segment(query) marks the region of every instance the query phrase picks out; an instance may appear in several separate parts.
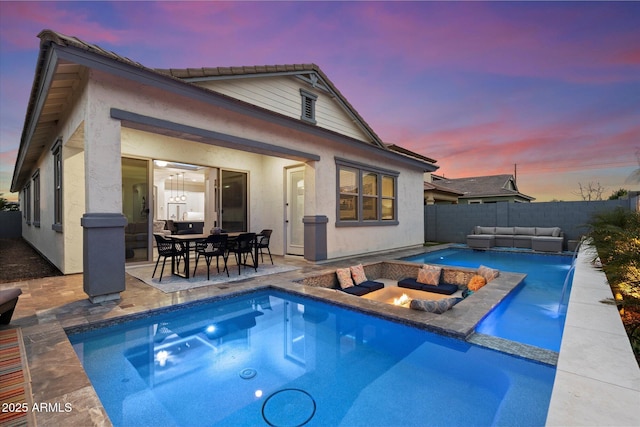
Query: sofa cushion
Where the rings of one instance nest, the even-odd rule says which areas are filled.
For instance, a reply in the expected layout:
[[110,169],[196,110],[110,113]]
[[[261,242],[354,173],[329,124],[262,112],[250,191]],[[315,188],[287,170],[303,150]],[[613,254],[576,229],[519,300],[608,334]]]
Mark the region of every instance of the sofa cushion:
[[336,273],[341,289],[345,289],[354,286],[354,284],[351,276],[351,272],[350,268],[337,268]]
[[8,288],[10,289],[0,290],[0,304],[7,302],[19,297],[22,294],[22,290],[19,288]]
[[371,292],[368,288],[360,286],[352,286],[341,290],[344,292],[352,295],[361,296]]
[[410,304],[410,309],[425,311],[434,313],[441,314],[447,311],[460,301],[463,299],[461,298],[446,298],[438,300],[427,300],[413,299]]
[[483,287],[487,283],[485,278],[484,277],[479,275],[476,275],[472,277],[467,285],[468,289],[475,292],[476,291]]
[[406,288],[419,290],[429,292],[450,295],[454,293],[458,290],[458,286],[453,284],[441,283],[437,286],[429,285],[422,284],[417,282],[417,279],[409,277],[398,281],[398,287],[402,287]]
[[486,282],[488,283],[499,276],[499,270],[490,268],[482,265],[478,268],[477,274],[485,278]]
[[514,227],[514,233],[515,235],[528,236],[533,236],[535,235],[536,231],[535,227]]
[[428,265],[424,264],[418,271],[417,281],[423,284],[436,286],[439,284],[442,270],[442,268],[440,267]]
[[367,281],[367,278],[365,273],[362,264],[358,264],[358,265],[350,267],[351,274],[355,284],[358,285],[363,282]]
[[514,228],[512,227],[495,227],[495,234],[500,235],[513,235],[514,233]]
[[368,281],[363,282],[358,285],[359,287],[363,287],[369,290],[370,292],[384,288],[384,283],[374,281],[370,280],[366,280]]
[[553,236],[556,229],[557,228],[551,227],[536,227],[536,236]]
[[478,233],[475,234],[495,234],[495,227],[488,227],[478,226],[477,229],[478,229]]

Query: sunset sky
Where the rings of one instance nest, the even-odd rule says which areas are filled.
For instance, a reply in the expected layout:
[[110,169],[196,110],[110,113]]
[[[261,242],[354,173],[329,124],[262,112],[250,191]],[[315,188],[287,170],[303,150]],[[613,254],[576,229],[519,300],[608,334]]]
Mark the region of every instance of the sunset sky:
[[579,184],[600,183],[606,198],[618,189],[640,190],[640,182],[624,182],[640,165],[640,2],[176,2],[0,2],[0,194],[13,201],[17,196],[9,191],[39,49],[38,33],[45,28],[78,37],[153,68],[177,68],[305,63],[316,63],[385,142],[397,144],[437,160],[438,174],[451,178],[512,173],[516,163],[519,191],[540,200],[578,200]]

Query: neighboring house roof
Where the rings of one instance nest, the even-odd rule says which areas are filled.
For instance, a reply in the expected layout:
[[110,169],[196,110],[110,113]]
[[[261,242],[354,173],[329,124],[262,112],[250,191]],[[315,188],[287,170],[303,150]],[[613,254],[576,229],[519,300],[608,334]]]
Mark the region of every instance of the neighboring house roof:
[[513,197],[525,199],[530,201],[536,199],[532,197],[519,192],[513,175],[507,174],[502,175],[484,176],[450,179],[433,176],[434,181],[439,185],[462,193],[461,199],[485,198],[496,197]]
[[[50,30],[44,30],[37,35],[41,40],[37,64],[11,187],[12,192],[19,191],[22,185],[29,179],[32,167],[36,164],[42,149],[50,143],[51,134],[73,99],[72,95],[82,80],[83,67],[95,68],[127,78],[164,87],[171,87],[179,93],[197,97],[205,92],[207,100],[244,113],[252,112],[270,120],[289,126],[296,126],[307,131],[334,137],[349,144],[364,144],[387,153],[397,159],[400,152],[388,148],[316,64],[297,64],[268,66],[171,69],[154,69],[85,41]],[[329,92],[371,140],[366,142],[295,120],[278,113],[199,86],[194,83],[206,79],[241,78],[252,76],[278,75],[294,75]],[[404,155],[400,157],[427,172],[438,169],[430,159]]]
[[424,190],[427,191],[435,191],[443,193],[446,193],[458,196],[463,196],[464,194],[463,192],[451,189],[435,183],[431,182],[424,182]]

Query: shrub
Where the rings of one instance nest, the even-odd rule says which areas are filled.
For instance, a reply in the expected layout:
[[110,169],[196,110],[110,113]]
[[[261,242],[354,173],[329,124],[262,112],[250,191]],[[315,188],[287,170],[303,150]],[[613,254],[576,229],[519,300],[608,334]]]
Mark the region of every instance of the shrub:
[[591,230],[589,234],[598,252],[604,271],[611,286],[616,288],[624,295],[636,299],[640,299],[640,212],[630,211],[617,207],[615,210],[596,214],[590,222]]

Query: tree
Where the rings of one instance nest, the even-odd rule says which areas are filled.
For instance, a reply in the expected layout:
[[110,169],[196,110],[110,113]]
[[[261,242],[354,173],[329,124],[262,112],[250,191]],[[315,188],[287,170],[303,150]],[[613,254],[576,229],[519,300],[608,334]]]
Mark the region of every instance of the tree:
[[[640,183],[640,167],[629,175],[625,181],[626,184]],[[640,166],[640,149],[638,149],[635,154],[639,165]]]
[[605,188],[601,186],[599,182],[597,183],[590,182],[586,185],[581,184],[583,183],[579,183],[579,192],[572,193],[581,197],[583,201],[593,201],[598,200],[598,201],[602,200],[602,194]]
[[608,200],[616,200],[620,198],[622,198],[628,195],[628,190],[621,188],[620,189],[616,191],[609,196]]
[[2,197],[4,193],[0,193],[0,211],[18,211],[19,209],[19,204],[15,202],[9,202],[6,198]]

